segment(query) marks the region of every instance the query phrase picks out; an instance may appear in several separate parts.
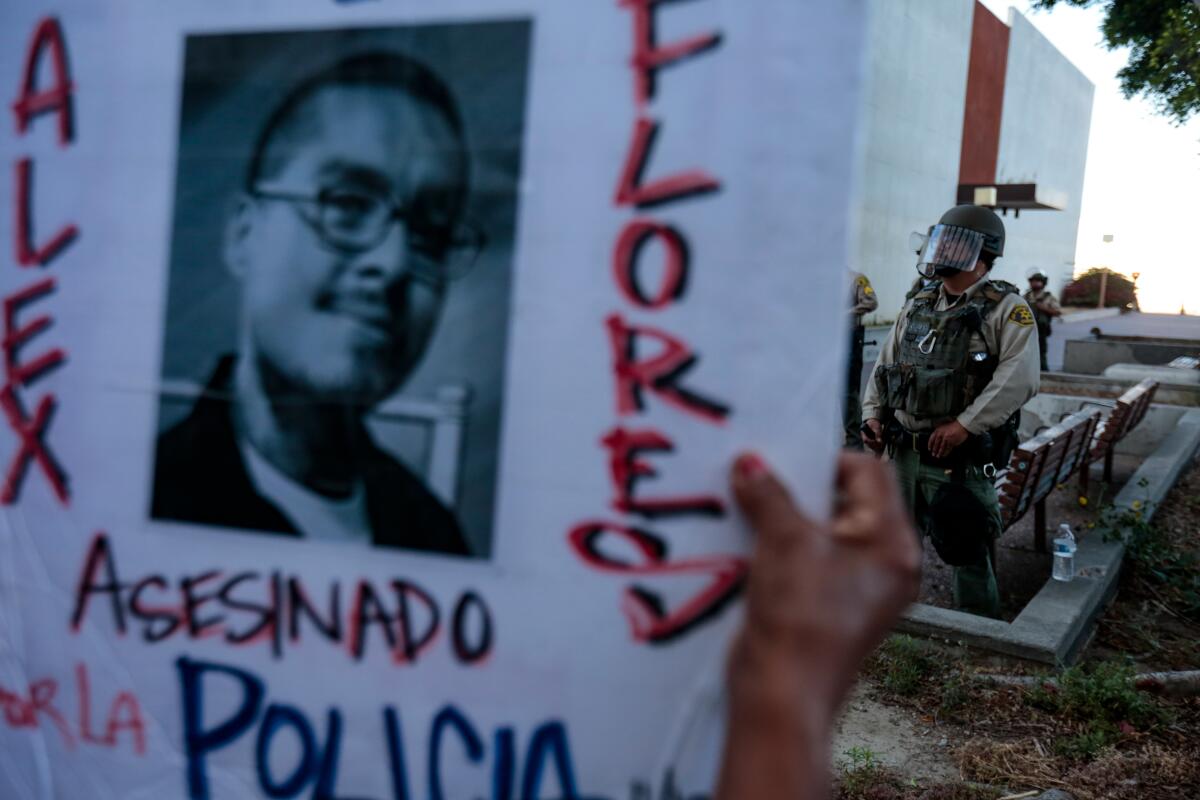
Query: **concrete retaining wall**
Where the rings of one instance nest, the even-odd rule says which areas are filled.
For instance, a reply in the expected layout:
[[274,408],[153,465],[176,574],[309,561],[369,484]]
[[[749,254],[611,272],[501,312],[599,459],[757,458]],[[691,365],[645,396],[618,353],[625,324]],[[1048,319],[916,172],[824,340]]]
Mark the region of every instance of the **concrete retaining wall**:
[[1064,347],[1063,371],[1067,373],[1100,375],[1109,366],[1116,364],[1164,365],[1181,356],[1193,356],[1200,352],[1200,341],[1140,339],[1134,337],[1112,338],[1105,337],[1067,340]]
[[[1111,400],[1107,406],[1098,401],[1082,397],[1047,394],[1039,394],[1022,409],[1020,438],[1022,442],[1034,437],[1040,430],[1058,423],[1065,416],[1080,410],[1095,408],[1105,415],[1111,412]],[[1116,450],[1118,454],[1145,457],[1151,455],[1167,437],[1174,435],[1175,428],[1188,409],[1182,407],[1154,404],[1148,410],[1145,417],[1137,427],[1118,443]]]
[[1161,383],[1165,383],[1195,386],[1200,386],[1200,370],[1169,366],[1122,364],[1114,364],[1104,369],[1102,377],[1117,380],[1136,382],[1149,378]]
[[[1090,375],[1079,375],[1064,373],[1043,373],[1041,380],[1041,392],[1047,394],[1066,395],[1081,398],[1107,399],[1114,400],[1138,382]],[[1156,403],[1189,407],[1200,407],[1200,387],[1183,384],[1160,383],[1155,396]]]

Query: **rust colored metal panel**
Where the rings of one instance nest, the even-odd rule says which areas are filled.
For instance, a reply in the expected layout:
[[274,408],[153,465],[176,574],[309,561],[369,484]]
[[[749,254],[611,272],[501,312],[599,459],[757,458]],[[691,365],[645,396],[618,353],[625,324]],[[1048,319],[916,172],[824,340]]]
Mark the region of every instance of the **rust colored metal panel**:
[[[1000,184],[994,183],[984,184],[960,184],[957,191],[957,203],[977,203],[1002,209],[1062,210],[1066,207],[1067,199],[1064,193],[1033,183],[1020,183]],[[994,191],[994,200],[980,201],[975,199],[976,189],[988,189]]]
[[1010,30],[1007,25],[988,10],[978,0],[975,4],[964,116],[959,180],[960,184],[990,184],[995,182],[997,165]]

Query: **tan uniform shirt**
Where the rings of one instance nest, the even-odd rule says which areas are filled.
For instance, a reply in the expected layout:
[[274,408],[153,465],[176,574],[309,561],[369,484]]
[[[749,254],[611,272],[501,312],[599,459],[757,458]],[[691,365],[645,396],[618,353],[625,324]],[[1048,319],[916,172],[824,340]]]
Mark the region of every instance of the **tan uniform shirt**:
[[[978,435],[999,426],[1036,394],[1040,383],[1040,360],[1034,319],[1027,303],[1016,293],[1006,296],[986,318],[980,333],[972,334],[970,348],[975,351],[984,350],[998,356],[999,361],[991,380],[971,405],[957,416],[957,420],[969,433]],[[867,383],[863,407],[863,419],[880,419],[881,410],[875,375],[881,365],[894,363],[910,312],[911,302],[906,306],[881,347],[880,355]],[[895,418],[909,430],[928,430],[947,420],[918,420],[897,409]],[[943,286],[935,306],[936,310],[945,310],[951,307]],[[962,304],[983,285],[981,279],[955,301]]]
[[852,284],[851,311],[855,325],[860,325],[864,315],[873,311],[878,307],[878,300],[874,290],[866,276],[851,270]]
[[[1043,290],[1039,293],[1035,293],[1032,289],[1025,291],[1023,297],[1030,306],[1036,317],[1043,318],[1047,321],[1061,312],[1061,308],[1054,294],[1048,290]],[[1044,307],[1047,311],[1041,311],[1038,306]]]

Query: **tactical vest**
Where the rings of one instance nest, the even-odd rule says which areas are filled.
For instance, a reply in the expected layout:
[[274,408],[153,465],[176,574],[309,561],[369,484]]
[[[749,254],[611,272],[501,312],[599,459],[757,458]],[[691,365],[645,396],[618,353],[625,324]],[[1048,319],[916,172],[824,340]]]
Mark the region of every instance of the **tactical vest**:
[[976,399],[990,381],[998,362],[998,356],[983,350],[971,350],[972,334],[980,332],[984,322],[1007,295],[1020,292],[1015,286],[1001,281],[987,281],[964,303],[943,311],[935,310],[939,295],[940,280],[927,283],[912,297],[903,338],[898,344],[898,353],[894,363],[879,368],[876,373],[876,387],[883,407],[900,410],[919,420],[943,420],[956,417]]

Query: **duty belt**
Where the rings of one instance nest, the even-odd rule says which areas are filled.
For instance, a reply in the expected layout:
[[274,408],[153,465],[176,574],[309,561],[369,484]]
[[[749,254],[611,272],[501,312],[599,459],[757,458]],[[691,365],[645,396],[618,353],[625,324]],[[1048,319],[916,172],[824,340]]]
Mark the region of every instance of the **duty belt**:
[[995,466],[989,461],[985,461],[988,448],[982,437],[971,435],[947,456],[940,458],[934,456],[930,450],[930,440],[934,431],[912,431],[894,421],[889,431],[889,444],[898,449],[917,453],[922,464],[938,468],[957,471],[969,466],[980,466],[986,478],[994,477],[996,473]]

